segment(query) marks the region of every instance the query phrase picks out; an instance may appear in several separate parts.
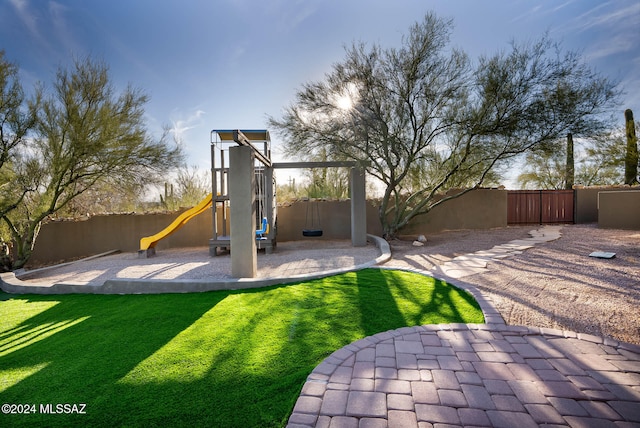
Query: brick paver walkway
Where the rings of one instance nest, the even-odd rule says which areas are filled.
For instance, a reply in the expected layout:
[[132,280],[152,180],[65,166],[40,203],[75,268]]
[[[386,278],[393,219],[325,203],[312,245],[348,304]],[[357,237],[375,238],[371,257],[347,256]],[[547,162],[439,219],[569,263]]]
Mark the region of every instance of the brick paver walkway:
[[490,324],[475,325],[448,324],[403,328],[368,337],[338,350],[322,362],[309,376],[290,418],[288,427],[437,427],[459,426],[532,427],[543,425],[581,427],[640,427],[640,347],[595,337],[554,330]]

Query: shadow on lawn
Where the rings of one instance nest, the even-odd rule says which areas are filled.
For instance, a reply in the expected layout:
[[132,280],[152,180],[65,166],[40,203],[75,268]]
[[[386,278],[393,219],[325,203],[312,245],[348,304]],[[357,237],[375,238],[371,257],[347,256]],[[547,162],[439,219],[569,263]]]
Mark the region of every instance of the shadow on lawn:
[[[0,415],[0,426],[191,426],[264,427],[284,425],[307,375],[327,356],[341,347],[371,334],[426,322],[458,322],[452,295],[458,290],[436,279],[434,287],[415,287],[416,277],[373,268],[318,281],[253,290],[167,295],[96,296],[88,295],[46,296],[12,296],[26,302],[59,302],[52,307],[34,315],[7,332],[0,332],[0,345],[31,329],[45,329],[54,324],[66,327],[51,335],[0,356],[0,373],[29,367],[44,366],[0,393],[1,403],[87,403],[86,415]],[[473,298],[461,291],[464,300]]]
[[[358,280],[360,305],[359,306],[363,320],[362,324],[367,336],[380,332],[405,326],[458,322],[464,322],[469,313],[463,313],[459,310],[460,304],[455,301],[454,296],[459,297],[467,308],[473,308],[480,311],[480,307],[471,294],[439,279],[433,279],[433,286],[426,289],[422,287],[415,287],[414,280],[421,277],[413,274],[406,276],[391,274],[387,270],[375,270],[358,271]],[[414,303],[410,307],[398,308],[397,301]],[[483,320],[476,320],[473,322],[483,322]],[[367,287],[361,286],[368,283]]]
[[[0,415],[8,421],[0,425],[9,426],[19,423],[64,426],[80,424],[111,424],[118,420],[118,415],[99,414],[104,399],[101,395],[143,360],[151,355],[226,297],[227,293],[209,293],[198,295],[183,295],[172,297],[165,295],[111,296],[78,295],[56,296],[11,296],[12,299],[23,300],[27,303],[58,302],[53,306],[29,318],[0,337],[5,355],[0,356],[0,369],[4,372],[46,364],[43,368],[4,390],[0,395],[2,403],[34,403],[39,408],[39,404],[87,403],[87,415]],[[52,335],[42,338],[37,336],[47,331],[47,326],[61,326]]]

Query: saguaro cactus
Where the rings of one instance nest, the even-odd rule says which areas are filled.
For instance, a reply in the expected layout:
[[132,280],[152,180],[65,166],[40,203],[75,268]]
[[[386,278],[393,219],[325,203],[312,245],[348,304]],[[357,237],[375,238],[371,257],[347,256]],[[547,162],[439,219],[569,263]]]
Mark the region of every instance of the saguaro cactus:
[[638,155],[637,140],[635,128],[635,124],[632,111],[630,108],[625,111],[626,132],[627,142],[627,149],[625,159],[625,184],[631,185],[638,184],[638,165],[639,159]]
[[575,172],[574,163],[574,147],[572,134],[568,132],[567,137],[566,165],[565,176],[565,189],[569,190],[573,189]]

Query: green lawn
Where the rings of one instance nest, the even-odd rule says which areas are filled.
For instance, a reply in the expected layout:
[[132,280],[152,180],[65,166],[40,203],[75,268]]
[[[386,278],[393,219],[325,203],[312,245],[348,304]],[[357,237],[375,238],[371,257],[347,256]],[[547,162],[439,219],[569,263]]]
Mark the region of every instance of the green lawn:
[[307,375],[329,354],[350,342],[386,330],[422,324],[461,322],[482,323],[483,316],[476,302],[469,294],[441,281],[408,272],[368,269],[293,285],[241,291],[226,291],[190,294],[140,295],[65,295],[53,296],[0,294],[0,403],[34,404],[38,413],[42,404],[86,404],[85,414],[0,414],[0,426],[58,426],[127,427],[176,426],[265,427],[284,426]]

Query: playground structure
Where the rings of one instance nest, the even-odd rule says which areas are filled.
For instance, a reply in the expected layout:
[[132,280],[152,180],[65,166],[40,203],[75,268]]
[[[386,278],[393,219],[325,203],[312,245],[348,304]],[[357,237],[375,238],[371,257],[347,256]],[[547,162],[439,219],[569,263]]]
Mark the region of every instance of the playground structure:
[[[257,273],[257,249],[264,249],[268,254],[276,247],[277,225],[277,210],[276,206],[274,168],[313,168],[346,167],[351,168],[350,182],[351,204],[351,240],[354,247],[365,246],[367,242],[365,178],[364,170],[354,161],[271,163],[270,136],[268,130],[213,130],[210,135],[212,179],[212,193],[195,207],[186,211],[162,231],[140,240],[139,255],[143,257],[153,256],[157,242],[173,233],[194,217],[212,208],[213,236],[209,241],[209,255],[216,256],[222,251],[228,250],[231,254],[231,276],[238,278],[255,278]],[[303,236],[322,236],[321,230],[302,230]]]
[[[255,224],[261,227],[253,226],[257,249],[265,249],[265,253],[271,253],[276,244],[277,222],[277,211],[275,199],[275,183],[271,159],[270,136],[268,130],[212,130],[210,135],[211,149],[212,181],[212,191],[213,197],[212,206],[213,236],[209,243],[209,252],[211,256],[216,256],[222,251],[231,249],[231,230],[230,214],[232,210],[230,202],[230,190],[233,186],[230,182],[230,165],[226,165],[231,159],[230,149],[236,145],[244,146],[250,149],[252,153],[248,174],[251,179],[249,185],[253,190],[249,200],[238,202],[252,207],[252,215],[255,219]],[[243,199],[247,196],[240,192]]]

